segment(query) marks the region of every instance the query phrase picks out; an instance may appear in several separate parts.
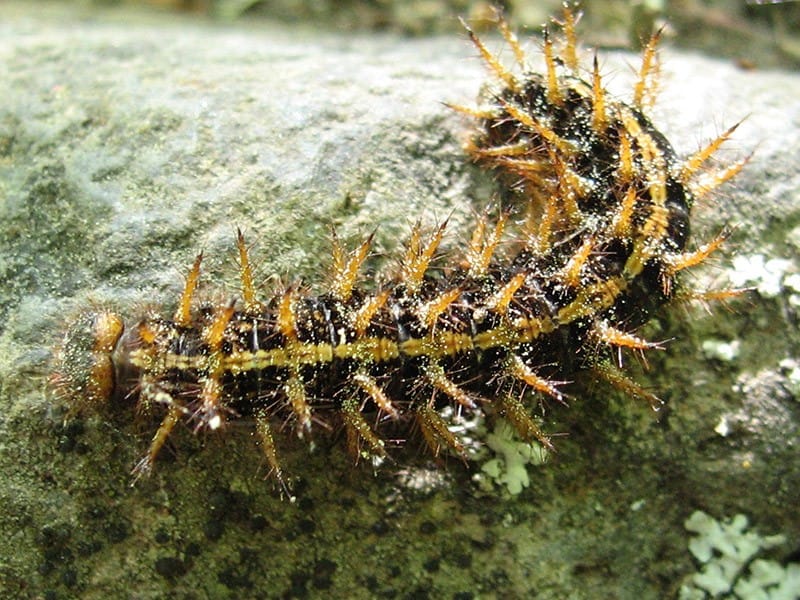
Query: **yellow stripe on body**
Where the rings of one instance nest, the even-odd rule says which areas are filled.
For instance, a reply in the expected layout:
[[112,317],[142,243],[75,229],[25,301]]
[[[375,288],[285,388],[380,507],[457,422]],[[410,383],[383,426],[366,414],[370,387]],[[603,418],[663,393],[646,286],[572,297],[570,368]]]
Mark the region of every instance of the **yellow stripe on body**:
[[513,327],[516,334],[516,343],[519,344],[531,342],[542,334],[547,334],[552,332],[558,327],[552,318],[540,319],[532,319],[522,318],[517,320],[513,323]]
[[[320,365],[337,360],[353,359],[361,363],[383,363],[403,357],[412,358],[424,356],[434,359],[440,359],[471,351],[515,346],[533,341],[541,335],[550,333],[558,327],[553,319],[520,318],[511,323],[507,323],[475,335],[451,331],[437,331],[431,337],[411,338],[400,342],[384,337],[367,337],[339,345],[304,343],[297,341],[289,342],[285,346],[267,350],[247,351],[235,351],[212,360],[208,355],[186,355],[166,353],[156,359],[151,350],[139,349],[130,353],[129,360],[133,366],[151,373],[164,373],[170,370],[184,371],[193,370],[200,372],[217,368],[235,375],[272,368],[296,369],[303,366]],[[562,326],[570,321],[559,320]],[[211,365],[221,360],[221,365]]]
[[208,369],[208,357],[204,355],[184,355],[169,353],[164,356],[162,366],[163,370],[179,370],[204,369]]
[[427,356],[432,359],[436,359],[457,354],[461,352],[468,351],[473,348],[473,339],[469,334],[446,331],[434,332],[431,337],[419,338],[411,338],[403,341],[399,346],[401,353],[407,357]]

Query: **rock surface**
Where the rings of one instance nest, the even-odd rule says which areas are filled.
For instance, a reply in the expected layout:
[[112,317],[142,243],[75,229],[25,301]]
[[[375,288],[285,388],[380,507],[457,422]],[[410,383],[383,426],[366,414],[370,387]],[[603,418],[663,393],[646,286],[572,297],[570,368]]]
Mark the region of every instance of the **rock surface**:
[[[699,239],[707,239],[727,223],[739,224],[727,251],[746,257],[782,258],[776,294],[754,293],[712,313],[675,307],[650,327],[650,338],[673,340],[640,377],[670,402],[660,416],[601,389],[556,412],[550,430],[567,432],[550,463],[531,472],[531,486],[514,499],[481,490],[470,478],[480,469],[452,460],[443,465],[353,467],[336,440],[317,439],[314,449],[286,434],[281,441],[287,471],[299,475],[296,503],[283,502],[269,480],[247,425],[207,438],[179,432],[153,477],[130,489],[128,472],[152,433],[127,410],[66,421],[63,409],[44,389],[49,360],[63,322],[89,303],[104,303],[134,317],[150,306],[174,306],[188,266],[200,248],[207,256],[205,279],[225,297],[236,295],[235,228],[245,230],[265,288],[302,278],[312,286],[324,284],[330,225],[352,243],[377,228],[374,270],[389,269],[412,222],[450,220],[451,246],[465,238],[475,214],[490,201],[494,183],[469,164],[460,147],[468,125],[440,103],[470,104],[486,76],[468,44],[456,37],[415,40],[364,34],[343,36],[267,26],[242,31],[187,22],[163,24],[50,18],[0,6],[0,316],[0,587],[14,597],[316,597],[424,597],[659,598],[671,596],[694,568],[682,523],[696,508],[720,518],[738,513],[788,537],[776,556],[787,557],[800,541],[800,518],[794,508],[800,486],[798,336],[796,324],[800,287],[793,288],[800,254],[800,145],[800,77],[783,72],[748,72],[694,55],[664,52],[664,90],[653,118],[684,155],[746,115],[722,161],[756,152],[736,182],[695,209]],[[613,89],[627,89],[634,57],[619,54],[602,57]],[[699,285],[716,280],[722,287],[733,269],[727,256],[696,277]],[[757,286],[765,269],[756,269],[733,277]]]

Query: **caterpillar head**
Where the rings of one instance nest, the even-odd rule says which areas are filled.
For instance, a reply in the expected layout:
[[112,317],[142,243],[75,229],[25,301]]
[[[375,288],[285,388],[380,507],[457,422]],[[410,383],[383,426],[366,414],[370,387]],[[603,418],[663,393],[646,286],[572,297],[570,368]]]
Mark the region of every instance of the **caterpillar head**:
[[108,310],[101,309],[90,312],[84,312],[68,324],[56,356],[57,367],[51,379],[51,383],[60,396],[76,409],[86,405],[92,408],[98,408],[110,400],[115,388],[115,369],[112,355],[124,329],[123,320],[116,314]]

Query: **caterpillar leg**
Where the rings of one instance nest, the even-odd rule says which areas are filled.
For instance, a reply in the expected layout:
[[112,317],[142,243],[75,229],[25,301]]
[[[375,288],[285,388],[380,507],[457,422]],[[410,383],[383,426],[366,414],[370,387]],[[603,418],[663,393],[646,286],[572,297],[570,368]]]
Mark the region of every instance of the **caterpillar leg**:
[[554,448],[548,436],[544,433],[536,422],[530,415],[524,404],[517,398],[509,395],[501,400],[501,413],[513,426],[522,440],[526,442],[538,441],[543,446],[553,452]]
[[133,479],[130,486],[133,486],[143,476],[148,476],[152,471],[152,467],[158,454],[183,413],[183,409],[178,405],[173,403],[169,408],[167,415],[163,420],[152,440],[149,451],[136,465],[132,471]]
[[343,404],[341,410],[347,433],[347,444],[349,452],[357,460],[365,455],[361,448],[362,443],[366,443],[373,456],[384,458],[386,454],[383,440],[380,439],[370,427],[363,415],[358,401],[354,398],[348,398]]
[[627,376],[619,369],[609,362],[604,362],[596,365],[592,368],[592,372],[600,378],[619,390],[627,394],[636,398],[646,400],[654,411],[660,410],[664,403],[661,399],[638,384]]
[[268,476],[273,475],[278,482],[283,492],[291,499],[293,497],[287,484],[284,478],[283,473],[278,457],[275,443],[272,434],[269,417],[265,411],[260,411],[256,416],[256,434],[258,439],[258,443],[266,459],[270,469]]
[[426,443],[428,447],[434,456],[438,456],[443,448],[448,448],[460,456],[463,460],[467,461],[467,454],[463,445],[453,432],[448,429],[446,421],[430,406],[424,404],[417,409],[416,417]]

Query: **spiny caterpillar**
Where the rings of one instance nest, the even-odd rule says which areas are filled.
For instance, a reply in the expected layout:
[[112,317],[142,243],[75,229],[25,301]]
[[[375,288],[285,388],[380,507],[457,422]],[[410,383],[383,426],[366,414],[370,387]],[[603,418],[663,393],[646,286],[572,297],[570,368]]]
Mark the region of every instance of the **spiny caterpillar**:
[[[417,427],[434,456],[445,449],[464,456],[465,445],[453,431],[443,408],[508,420],[522,439],[551,447],[550,439],[532,415],[535,407],[548,397],[564,403],[566,383],[584,377],[603,380],[657,408],[661,400],[629,379],[613,361],[620,349],[642,352],[660,346],[638,336],[636,330],[662,304],[677,296],[679,272],[703,262],[723,242],[724,234],[693,250],[686,250],[690,209],[695,200],[734,176],[746,161],[714,173],[702,167],[736,128],[732,128],[683,162],[644,114],[654,97],[658,34],[647,44],[631,105],[614,100],[605,92],[595,59],[588,80],[583,79],[578,63],[574,13],[567,7],[561,27],[564,36],[559,51],[546,29],[544,41],[545,74],[531,72],[515,35],[498,15],[499,30],[517,61],[517,69],[508,69],[467,26],[468,33],[497,83],[479,108],[454,107],[479,123],[467,151],[477,161],[496,171],[522,201],[520,223],[513,223],[510,210],[481,217],[463,253],[444,270],[431,267],[445,232],[444,223],[426,234],[422,225],[414,226],[396,274],[388,283],[371,290],[359,286],[359,272],[370,251],[371,237],[349,252],[334,236],[331,286],[316,297],[289,286],[266,301],[258,300],[244,236],[237,235],[242,297],[228,304],[196,303],[202,253],[195,259],[174,316],[150,315],[126,327],[119,316],[105,309],[85,313],[69,327],[60,350],[55,384],[71,401],[100,407],[114,396],[135,399],[139,410],[163,414],[148,451],[134,469],[135,477],[148,473],[173,429],[183,420],[197,430],[219,430],[231,419],[252,419],[265,459],[279,482],[284,482],[273,431],[276,424],[292,423],[298,434],[308,437],[319,424],[343,426],[353,456],[387,456],[387,439],[404,439]],[[720,291],[706,297],[724,297],[735,292]]]

